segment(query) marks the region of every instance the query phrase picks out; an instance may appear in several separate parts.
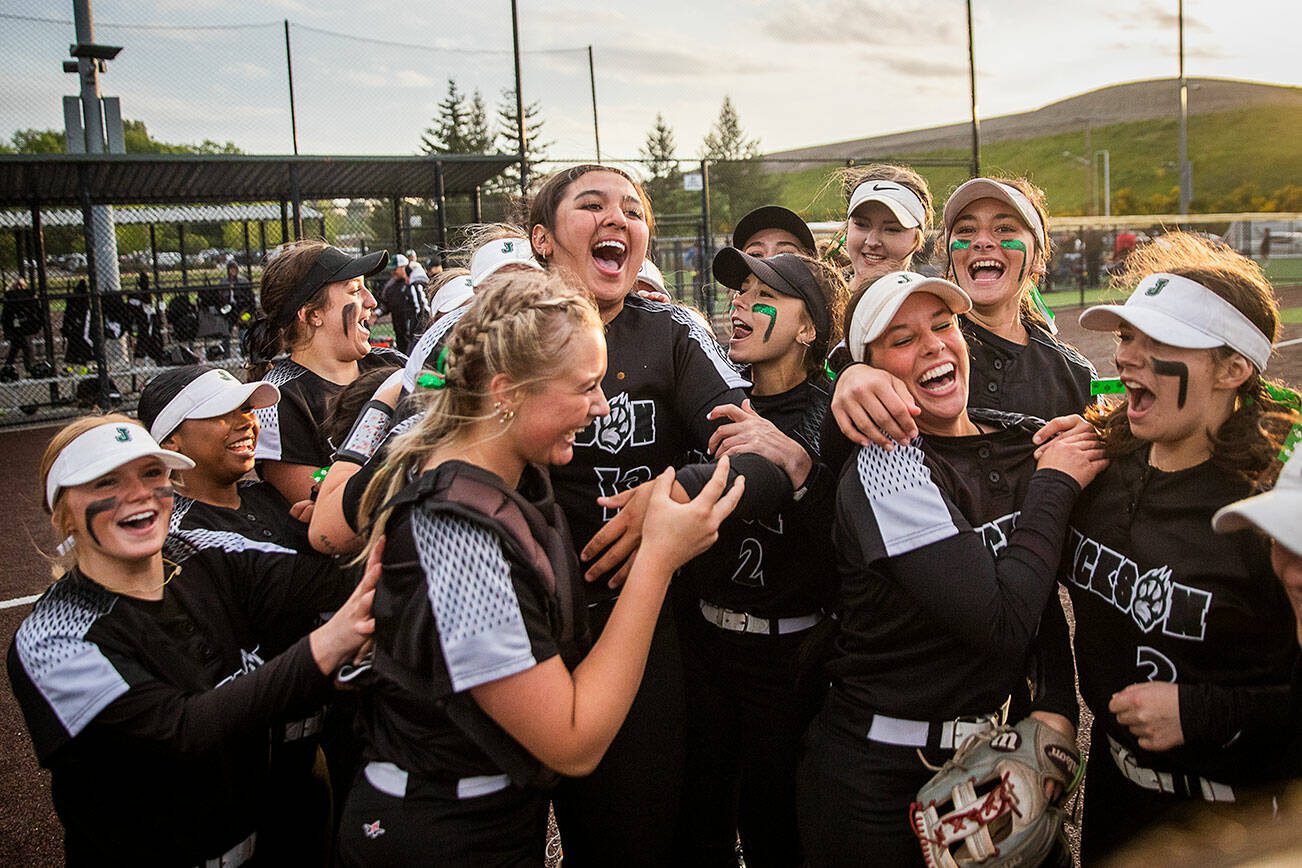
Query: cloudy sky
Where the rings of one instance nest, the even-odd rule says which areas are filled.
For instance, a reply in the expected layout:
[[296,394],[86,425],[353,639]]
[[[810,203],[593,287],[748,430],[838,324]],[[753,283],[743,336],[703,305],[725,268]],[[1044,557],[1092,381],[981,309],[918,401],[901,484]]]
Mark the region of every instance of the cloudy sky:
[[[725,94],[737,105],[744,127],[770,151],[966,120],[968,107],[965,5],[959,0],[905,3],[898,0],[644,0],[598,4],[564,0],[520,0],[525,96],[539,103],[554,158],[589,158],[594,149],[586,46],[593,46],[602,151],[608,157],[635,157],[659,111],[674,130],[680,155],[695,156]],[[283,19],[290,19],[300,150],[304,153],[406,153],[415,151],[450,76],[466,91],[481,90],[491,110],[512,81],[510,4],[388,0],[95,0],[97,41],[126,48],[103,79],[104,93],[121,96],[125,117],[144,119],[155,137],[174,141],[231,140],[249,152],[282,153],[291,149]],[[1025,110],[1111,83],[1176,75],[1176,0],[1074,0],[1069,4],[1037,0],[974,0],[979,110],[984,117]],[[1302,30],[1296,0],[1187,0],[1186,74],[1302,85]],[[0,0],[0,57],[0,138],[24,127],[62,127],[59,98],[76,84],[59,70],[72,36],[72,0]]]

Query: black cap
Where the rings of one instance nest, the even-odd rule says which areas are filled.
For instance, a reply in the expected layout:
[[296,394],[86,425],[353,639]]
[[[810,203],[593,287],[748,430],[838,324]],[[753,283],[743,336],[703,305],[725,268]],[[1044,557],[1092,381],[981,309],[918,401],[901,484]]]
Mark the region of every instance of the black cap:
[[293,296],[281,311],[278,325],[287,326],[296,316],[299,308],[309,300],[321,287],[331,283],[372,275],[384,269],[389,259],[388,250],[379,250],[360,257],[353,257],[332,245],[322,250],[305,276],[296,288]]
[[812,232],[807,224],[799,215],[787,208],[777,205],[768,205],[754,209],[742,217],[735,226],[733,234],[733,246],[742,250],[751,238],[762,230],[773,228],[785,230],[797,238],[808,254],[812,256],[816,254],[816,243]]
[[715,279],[727,288],[739,291],[747,278],[752,274],[770,288],[784,295],[802,299],[815,325],[817,343],[826,343],[830,333],[830,314],[827,302],[808,263],[794,254],[782,254],[766,259],[747,254],[735,247],[720,249],[713,260],[712,270]]

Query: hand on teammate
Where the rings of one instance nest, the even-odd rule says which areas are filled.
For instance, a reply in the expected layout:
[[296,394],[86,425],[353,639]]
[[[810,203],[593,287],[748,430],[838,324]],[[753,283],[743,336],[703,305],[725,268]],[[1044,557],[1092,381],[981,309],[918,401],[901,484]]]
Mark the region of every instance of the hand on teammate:
[[1109,705],[1109,710],[1115,715],[1118,722],[1127,727],[1142,749],[1155,752],[1170,750],[1183,744],[1185,740],[1180,722],[1178,684],[1162,682],[1144,682],[1130,685],[1112,696]]
[[[608,586],[613,589],[622,586],[627,578],[643,535],[643,523],[656,481],[652,480],[614,495],[598,498],[598,504],[607,509],[620,510],[586,545],[580,555],[581,561],[593,561],[584,575],[586,581],[593,582],[609,574]],[[671,496],[682,504],[691,500],[682,486],[674,482],[671,487]]]
[[812,467],[812,460],[804,448],[781,432],[775,425],[757,414],[748,398],[741,405],[727,404],[714,407],[706,417],[711,420],[725,418],[730,422],[719,426],[711,436],[707,449],[716,459],[742,453],[758,454],[785,470],[794,490],[804,484]]
[[671,494],[675,485],[673,467],[668,468],[651,483],[651,492],[644,520],[641,549],[638,556],[652,558],[671,573],[705,551],[717,540],[719,526],[736,507],[744,491],[744,477],[739,477],[729,486],[729,460],[725,456],[718,463],[713,474],[697,496],[686,503],[678,502]]
[[837,378],[831,408],[837,424],[846,437],[862,447],[872,442],[890,451],[896,443],[906,444],[919,434],[914,418],[922,412],[910,394],[904,382],[885,371],[862,364],[856,364],[845,368]]
[[1033,437],[1033,442],[1040,444],[1033,454],[1037,460],[1037,468],[1046,468],[1058,470],[1072,477],[1084,489],[1108,464],[1098,432],[1079,414],[1054,418],[1044,425]]
[[339,607],[329,620],[309,634],[309,643],[317,666],[323,674],[331,674],[340,666],[359,657],[370,640],[375,628],[372,607],[376,586],[381,574],[381,561],[384,545],[382,536],[368,558],[363,577],[345,603]]

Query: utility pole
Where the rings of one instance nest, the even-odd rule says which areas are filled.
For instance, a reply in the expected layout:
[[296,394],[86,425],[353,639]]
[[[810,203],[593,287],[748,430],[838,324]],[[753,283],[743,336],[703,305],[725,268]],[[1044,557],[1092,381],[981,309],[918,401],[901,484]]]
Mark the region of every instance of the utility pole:
[[1179,194],[1179,211],[1181,215],[1188,215],[1192,196],[1192,175],[1191,166],[1188,160],[1187,137],[1188,104],[1187,97],[1187,83],[1185,78],[1184,59],[1183,0],[1178,0],[1178,61],[1179,77],[1178,81],[1179,91],[1179,171],[1180,175]]
[[597,99],[595,81],[595,69],[592,46],[588,44],[587,51],[590,78],[594,131],[594,136],[596,151],[596,162],[601,164],[601,154],[597,105]]
[[972,152],[971,169],[972,177],[980,177],[980,138],[977,102],[975,65],[974,54],[974,37],[972,0],[966,0],[970,85]]
[[299,147],[297,131],[294,87],[290,31],[288,18],[283,20],[285,44],[291,125],[292,143],[294,156],[299,154]]
[[514,59],[515,91],[517,114],[517,135],[520,154],[520,183],[522,195],[527,195],[528,187],[527,135],[522,90],[521,61],[517,4],[517,0],[511,0],[512,27]]

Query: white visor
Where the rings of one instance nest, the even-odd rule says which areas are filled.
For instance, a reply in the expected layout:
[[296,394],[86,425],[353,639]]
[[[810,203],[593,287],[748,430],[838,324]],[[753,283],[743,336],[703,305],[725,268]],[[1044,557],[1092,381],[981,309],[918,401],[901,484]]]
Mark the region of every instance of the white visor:
[[646,259],[639,269],[637,277],[637,282],[644,283],[661,293],[668,294],[666,290],[663,276],[656,264],[649,259]]
[[46,482],[47,507],[52,510],[59,493],[64,488],[87,483],[139,458],[153,456],[161,459],[166,466],[174,470],[188,470],[195,466],[193,461],[181,454],[161,448],[143,427],[133,424],[103,424],[83,433],[68,444],[59,454],[53,463]]
[[926,214],[925,207],[917,194],[906,186],[881,179],[865,181],[852,192],[847,211],[847,218],[851,217],[860,206],[868,202],[880,202],[889,208],[901,225],[907,228],[915,228],[924,225]]
[[1242,313],[1225,299],[1193,280],[1168,273],[1155,273],[1144,278],[1123,305],[1102,305],[1089,308],[1080,315],[1079,322],[1085,328],[1097,331],[1115,331],[1123,320],[1153,339],[1176,347],[1203,349],[1227,346],[1239,353],[1255,365],[1259,373],[1265,371],[1272,347],[1271,341]]
[[536,261],[529,241],[522,237],[509,237],[495,240],[478,248],[473,254],[470,265],[470,281],[476,289],[487,279],[505,267],[514,265],[543,270],[541,265]]
[[434,313],[446,313],[462,306],[473,298],[473,289],[470,277],[465,274],[452,279],[439,288],[430,302]]
[[1215,514],[1212,521],[1214,530],[1218,532],[1230,532],[1254,526],[1296,555],[1302,556],[1302,493],[1302,448],[1296,448],[1292,456],[1282,469],[1275,487],[1270,491],[1241,500],[1224,507]]
[[974,178],[962,184],[951,194],[944,207],[943,220],[947,240],[955,223],[966,207],[973,202],[985,198],[993,198],[1008,204],[1016,210],[1022,221],[1035,237],[1040,251],[1046,250],[1045,230],[1039,214],[1029,199],[1020,191],[1010,185],[987,178]]
[[166,440],[186,419],[203,419],[221,416],[249,403],[254,410],[276,405],[280,399],[280,392],[277,386],[265,381],[242,383],[226,370],[218,369],[206,372],[189,383],[160,410],[149,429],[150,436],[157,441]]
[[867,345],[883,333],[908,297],[919,292],[930,293],[940,298],[954,315],[965,313],[971,309],[971,299],[961,288],[947,280],[937,277],[927,277],[914,272],[898,271],[886,274],[874,282],[862,295],[852,314],[847,342],[852,358],[859,363],[865,361]]

